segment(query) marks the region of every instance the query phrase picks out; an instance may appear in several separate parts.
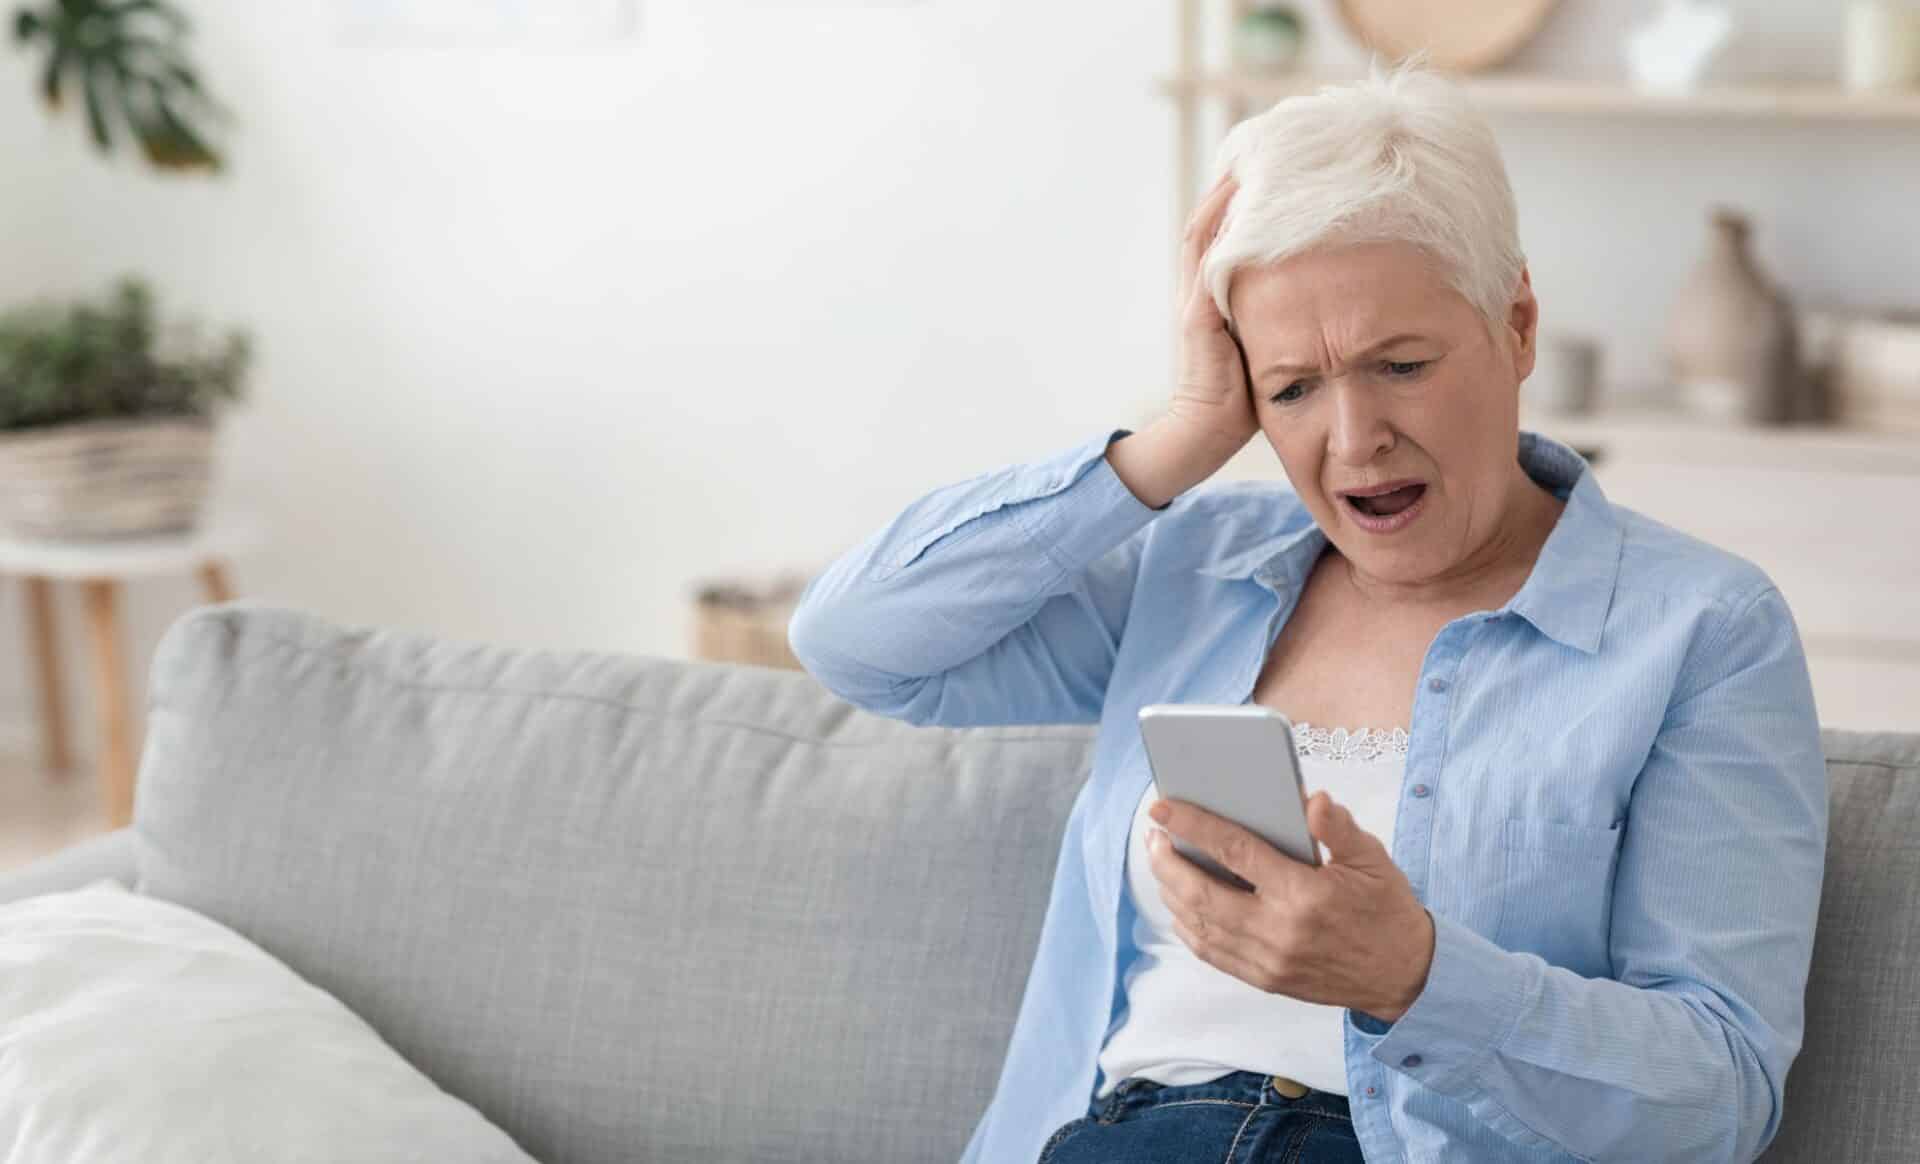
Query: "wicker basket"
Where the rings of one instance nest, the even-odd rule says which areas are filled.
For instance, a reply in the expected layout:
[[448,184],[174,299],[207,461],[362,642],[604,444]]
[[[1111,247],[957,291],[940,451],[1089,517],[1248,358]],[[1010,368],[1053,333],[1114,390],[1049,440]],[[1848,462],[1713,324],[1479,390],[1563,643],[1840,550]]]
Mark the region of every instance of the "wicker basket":
[[720,580],[697,585],[695,597],[694,657],[711,661],[742,663],[772,668],[803,669],[788,645],[788,623],[806,578],[791,574],[762,585]]
[[210,483],[214,430],[211,420],[172,419],[91,421],[0,433],[0,524],[17,537],[69,540],[114,538],[182,531],[197,524]]

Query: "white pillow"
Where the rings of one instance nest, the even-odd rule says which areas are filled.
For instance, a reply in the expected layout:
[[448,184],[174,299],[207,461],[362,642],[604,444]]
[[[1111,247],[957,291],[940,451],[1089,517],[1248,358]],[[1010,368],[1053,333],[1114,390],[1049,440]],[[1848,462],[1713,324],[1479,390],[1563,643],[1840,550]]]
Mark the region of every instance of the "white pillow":
[[83,889],[0,905],[0,1153],[8,1164],[213,1164],[246,1162],[531,1164],[531,1158],[468,1104],[447,1094],[407,1062],[344,1005],[238,934],[188,909],[133,893],[114,881],[99,881]]

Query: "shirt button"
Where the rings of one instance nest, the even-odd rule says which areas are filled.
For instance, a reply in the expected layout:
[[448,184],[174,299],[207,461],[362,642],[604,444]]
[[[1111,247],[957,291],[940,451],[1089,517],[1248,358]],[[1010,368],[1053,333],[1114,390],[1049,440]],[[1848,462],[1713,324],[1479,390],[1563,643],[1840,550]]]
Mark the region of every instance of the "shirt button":
[[1427,798],[1430,794],[1430,787],[1424,784],[1415,784],[1411,790],[1411,794],[1416,798]]
[[1364,1093],[1369,1098],[1376,1096],[1377,1092],[1377,1088],[1370,1085],[1365,1088]]
[[1449,685],[1447,680],[1437,677],[1429,679],[1427,686],[1431,692],[1439,693],[1446,691]]
[[1421,1055],[1416,1053],[1405,1056],[1401,1062],[1402,1067],[1409,1069],[1417,1068],[1422,1064],[1423,1060]]

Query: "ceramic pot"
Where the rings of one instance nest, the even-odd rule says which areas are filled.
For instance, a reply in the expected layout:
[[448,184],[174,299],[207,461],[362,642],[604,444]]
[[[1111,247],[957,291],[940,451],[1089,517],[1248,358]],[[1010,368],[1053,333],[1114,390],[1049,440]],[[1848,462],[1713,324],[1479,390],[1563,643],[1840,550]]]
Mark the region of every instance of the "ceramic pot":
[[1857,0],[1846,7],[1841,76],[1846,88],[1857,91],[1896,90],[1913,86],[1920,77],[1920,11],[1896,0]]
[[1740,423],[1771,424],[1792,420],[1797,410],[1798,364],[1794,315],[1788,299],[1772,285],[1754,261],[1749,244],[1750,226],[1744,215],[1723,206],[1713,212],[1707,249],[1685,282],[1670,314],[1666,346],[1674,390],[1682,409],[1703,417]]

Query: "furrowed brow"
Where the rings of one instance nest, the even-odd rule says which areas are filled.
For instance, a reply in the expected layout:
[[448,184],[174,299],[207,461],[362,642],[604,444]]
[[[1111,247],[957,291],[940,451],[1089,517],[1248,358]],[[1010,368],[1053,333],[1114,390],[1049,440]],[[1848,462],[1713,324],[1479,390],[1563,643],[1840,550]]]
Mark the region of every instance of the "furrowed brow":
[[[1358,354],[1356,361],[1363,360],[1403,342],[1424,340],[1429,337],[1416,333],[1399,333],[1370,345]],[[1313,373],[1319,370],[1316,366],[1291,363],[1282,361],[1266,365],[1259,374],[1263,376],[1278,372],[1294,375],[1305,373]]]

